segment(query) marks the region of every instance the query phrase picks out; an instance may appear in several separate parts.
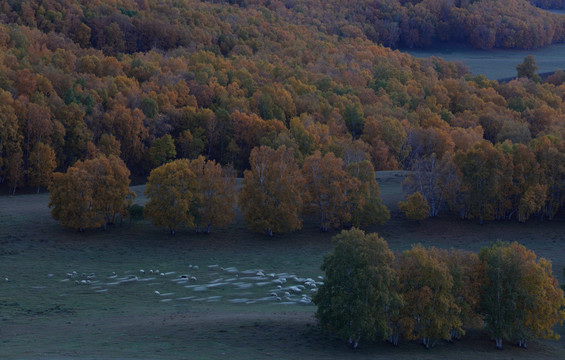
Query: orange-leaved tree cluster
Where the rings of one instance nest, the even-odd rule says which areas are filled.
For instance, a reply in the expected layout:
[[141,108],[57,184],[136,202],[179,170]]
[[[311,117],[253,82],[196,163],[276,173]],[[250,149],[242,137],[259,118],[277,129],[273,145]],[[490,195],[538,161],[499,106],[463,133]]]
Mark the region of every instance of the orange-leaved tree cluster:
[[250,160],[251,170],[246,171],[238,201],[248,227],[252,230],[269,234],[292,231],[300,228],[302,223],[301,216],[313,216],[322,231],[353,225],[384,224],[390,217],[388,210],[381,202],[379,189],[371,163],[365,160],[358,163],[351,163],[346,167],[342,159],[329,152],[323,156],[317,151],[305,158],[301,169],[297,166],[292,149],[287,149],[284,145],[275,150],[265,145],[252,150]]
[[107,157],[100,156],[96,158],[77,162],[64,173],[54,173],[52,182],[49,187],[50,197],[49,207],[52,208],[51,213],[54,219],[60,221],[63,226],[77,229],[81,232],[88,228],[94,228],[114,224],[117,218],[123,218],[128,216],[128,210],[135,195],[129,188],[130,178],[130,173],[122,160],[114,156]]
[[180,226],[209,233],[212,227],[228,225],[234,218],[234,208],[236,191],[235,186],[235,175],[228,169],[224,169],[214,161],[206,161],[202,156],[191,161],[187,159],[179,159],[160,166],[151,171],[144,193],[149,199],[144,210],[144,216],[150,219],[156,226],[167,228],[173,236]]

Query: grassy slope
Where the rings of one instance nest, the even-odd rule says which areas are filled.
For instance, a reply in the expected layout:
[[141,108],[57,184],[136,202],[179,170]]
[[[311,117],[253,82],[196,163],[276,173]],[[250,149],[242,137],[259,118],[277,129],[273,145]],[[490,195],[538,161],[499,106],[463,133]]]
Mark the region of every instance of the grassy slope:
[[[539,358],[556,359],[565,357],[565,340],[532,342],[527,352],[507,344],[504,352],[498,352],[484,333],[472,331],[465,339],[454,344],[440,343],[430,352],[413,343],[396,348],[381,343],[373,344],[363,343],[362,349],[353,353],[341,342],[327,337],[318,330],[313,316],[314,306],[299,304],[282,305],[268,298],[271,291],[281,292],[271,283],[266,285],[243,271],[261,269],[266,273],[286,273],[315,278],[322,273],[319,268],[324,254],[331,250],[330,238],[334,234],[322,234],[310,223],[300,232],[271,239],[247,232],[240,219],[235,225],[207,236],[181,232],[173,237],[145,222],[117,226],[109,231],[91,231],[81,234],[62,228],[50,218],[47,207],[48,195],[0,197],[0,359],[95,359],[212,359],[229,357],[233,359],[263,358],[282,359],[307,358],[410,358],[513,359]],[[373,229],[385,237],[393,250],[402,250],[417,242],[444,247],[454,247],[475,250],[495,239],[516,240],[535,250],[538,255],[552,259],[557,274],[565,264],[563,219],[542,223],[533,221],[526,224],[492,223],[480,226],[473,222],[436,219],[417,224],[406,222],[395,213],[395,204],[402,196],[399,176],[394,172],[381,172],[379,176],[383,198],[393,211],[393,219],[386,225]],[[176,273],[146,281],[133,281],[110,285],[121,278],[138,275],[141,268]],[[67,272],[96,273],[98,284],[76,285],[73,280],[65,281]],[[184,273],[195,275],[198,281],[181,285],[172,280]],[[195,286],[210,285],[214,281],[226,284],[196,292]],[[233,280],[235,275],[219,268],[237,267],[240,278]],[[154,294],[157,289],[161,294],[175,293],[164,297]],[[198,270],[190,269],[189,264],[200,265]],[[108,279],[115,271],[119,279]],[[251,304],[241,303],[242,299],[256,302]]]

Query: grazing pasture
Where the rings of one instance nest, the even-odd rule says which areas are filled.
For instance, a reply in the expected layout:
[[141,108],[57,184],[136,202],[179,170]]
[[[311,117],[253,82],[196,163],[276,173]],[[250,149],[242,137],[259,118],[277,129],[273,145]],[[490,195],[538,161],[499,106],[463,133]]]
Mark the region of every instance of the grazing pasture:
[[557,44],[553,44],[539,49],[527,50],[505,49],[499,49],[481,50],[466,44],[452,43],[439,43],[429,48],[421,49],[401,49],[404,51],[417,58],[428,58],[432,56],[439,57],[449,61],[460,62],[464,63],[471,71],[475,75],[481,74],[490,80],[504,79],[517,76],[516,65],[522,62],[525,57],[531,54],[535,56],[537,67],[538,65],[538,73],[552,72],[558,69],[565,69],[565,63],[564,59],[565,49],[565,44],[561,43]]
[[[180,230],[173,238],[166,230],[154,228],[148,221],[126,221],[107,230],[89,230],[82,234],[62,227],[49,216],[48,194],[0,197],[0,359],[298,359],[433,359],[446,358],[469,359],[565,359],[565,341],[533,341],[525,351],[505,342],[505,350],[499,352],[484,332],[471,330],[466,337],[453,343],[440,342],[429,352],[418,344],[403,342],[397,349],[385,343],[363,341],[359,350],[353,352],[343,343],[319,331],[313,316],[316,307],[309,300],[324,279],[320,267],[324,255],[332,249],[331,238],[336,232],[320,233],[313,222],[306,221],[303,231],[271,238],[246,231],[240,215],[235,224],[207,235]],[[392,218],[387,224],[366,230],[376,231],[387,240],[392,251],[401,251],[418,242],[428,245],[469,249],[475,251],[497,239],[518,241],[542,256],[552,259],[554,270],[562,283],[561,270],[565,265],[565,220],[562,213],[553,221],[540,222],[534,219],[525,224],[510,222],[490,222],[483,225],[451,218],[437,218],[418,223],[403,220],[395,204],[403,198],[401,183],[403,172],[379,172],[378,176],[383,199],[391,211]],[[144,204],[143,187],[138,186],[136,203]]]

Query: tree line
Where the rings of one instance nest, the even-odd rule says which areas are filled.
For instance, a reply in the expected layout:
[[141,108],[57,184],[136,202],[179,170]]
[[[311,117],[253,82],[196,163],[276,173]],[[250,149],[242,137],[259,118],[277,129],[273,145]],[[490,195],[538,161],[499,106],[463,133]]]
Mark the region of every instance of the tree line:
[[[315,26],[328,34],[351,38],[363,38],[390,47],[425,47],[439,41],[451,41],[466,42],[478,48],[516,48],[531,49],[562,41],[564,24],[559,16],[537,8],[561,8],[562,0],[501,0],[459,1],[433,0],[368,0],[358,1],[353,5],[334,0],[319,1],[291,0],[227,0],[210,3],[234,6],[244,9],[256,9],[305,26]],[[53,31],[61,33],[83,48],[91,47],[102,50],[107,54],[146,52],[155,47],[166,51],[180,47],[189,47],[198,42],[217,45],[219,51],[225,56],[248,39],[251,32],[219,33],[213,38],[198,26],[202,20],[194,11],[210,7],[191,0],[175,1],[124,0],[117,2],[89,2],[42,0],[6,1],[1,8],[7,21],[37,28],[46,33]],[[221,29],[222,24],[215,21],[216,29]]]
[[565,297],[552,273],[551,262],[543,258],[537,259],[534,252],[517,243],[496,242],[480,250],[478,254],[459,250],[446,250],[416,245],[400,254],[393,254],[385,241],[375,233],[367,234],[356,228],[335,236],[335,250],[324,258],[322,269],[325,273],[324,283],[313,299],[318,306],[316,315],[323,329],[347,341],[355,349],[361,340],[371,341],[381,339],[398,346],[401,339],[421,341],[426,348],[433,347],[437,340],[453,341],[462,337],[469,328],[482,328],[488,332],[498,348],[502,349],[503,341],[510,341],[525,349],[531,339],[558,339],[559,335],[552,330],[552,326],[565,320]]
[[[152,170],[148,179],[144,194],[149,198],[144,208],[144,216],[152,221],[156,226],[167,228],[173,235],[180,226],[202,232],[210,232],[211,228],[225,226],[234,220],[236,199],[250,230],[270,235],[301,229],[303,216],[315,216],[322,232],[334,228],[385,223],[389,218],[388,209],[381,202],[379,189],[371,163],[365,160],[346,163],[332,153],[322,155],[319,151],[306,158],[300,168],[292,150],[283,146],[277,149],[261,146],[251,150],[250,170],[246,170],[239,193],[236,184],[235,173],[231,167],[224,167],[212,160],[206,160],[201,156],[193,160],[179,159],[168,162]],[[123,161],[114,156],[100,155],[93,159],[78,162],[64,173],[55,173],[50,188],[50,205],[53,218],[60,221],[62,225],[82,231],[87,228],[95,228],[114,223],[116,217],[127,217],[134,195],[129,188],[129,171]]]

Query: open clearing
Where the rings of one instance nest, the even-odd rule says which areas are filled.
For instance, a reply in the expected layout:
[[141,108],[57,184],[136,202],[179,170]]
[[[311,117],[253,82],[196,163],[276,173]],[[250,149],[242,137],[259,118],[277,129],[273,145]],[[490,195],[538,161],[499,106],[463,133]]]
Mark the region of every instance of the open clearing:
[[481,50],[473,47],[467,44],[451,43],[442,43],[425,49],[405,49],[401,50],[417,58],[428,58],[432,56],[440,57],[446,60],[455,62],[459,61],[467,65],[474,75],[482,74],[487,78],[493,80],[514,77],[517,75],[516,66],[523,61],[526,56],[531,54],[535,56],[537,67],[538,65],[538,73],[554,72],[558,69],[565,69],[565,64],[563,60],[565,52],[565,44],[561,43],[550,45],[542,48],[530,50],[500,49]]
[[[467,337],[452,344],[441,342],[428,352],[416,343],[403,343],[397,349],[385,343],[362,342],[360,350],[353,352],[341,341],[328,337],[317,328],[314,316],[315,306],[308,301],[323,280],[320,266],[324,255],[331,250],[331,238],[336,232],[325,234],[319,232],[314,224],[307,222],[300,232],[270,238],[248,232],[240,219],[230,227],[205,235],[181,231],[174,237],[144,221],[116,225],[107,231],[97,230],[81,234],[61,227],[49,215],[47,194],[0,197],[0,359],[297,359],[441,359],[446,358],[469,359],[565,359],[565,341],[533,341],[526,351],[506,343],[504,352],[497,351],[484,332],[470,331]],[[562,283],[561,270],[565,265],[565,220],[562,213],[552,222],[533,220],[525,224],[510,222],[490,222],[481,226],[473,222],[447,218],[432,219],[419,224],[405,221],[398,214],[395,203],[402,199],[401,172],[380,172],[378,176],[383,199],[393,214],[387,225],[366,229],[381,234],[395,252],[407,249],[412,243],[477,250],[497,239],[518,241],[542,256],[552,260],[554,271]],[[140,195],[135,202],[142,203],[146,200]],[[139,194],[143,187],[134,187]]]

